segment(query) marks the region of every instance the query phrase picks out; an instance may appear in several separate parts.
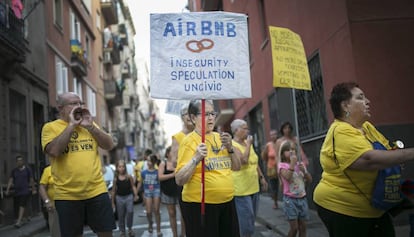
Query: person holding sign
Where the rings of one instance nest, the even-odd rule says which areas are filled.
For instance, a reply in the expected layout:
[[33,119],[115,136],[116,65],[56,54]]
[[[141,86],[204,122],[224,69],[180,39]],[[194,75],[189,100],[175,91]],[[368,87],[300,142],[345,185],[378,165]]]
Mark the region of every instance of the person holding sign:
[[[388,140],[368,121],[371,117],[370,110],[370,101],[356,83],[352,82],[336,84],[332,90],[330,100],[331,109],[335,118],[327,133],[320,152],[320,160],[323,171],[321,179],[315,189],[313,198],[317,207],[318,215],[324,223],[331,237],[344,236],[361,236],[391,237],[395,236],[395,232],[390,214],[383,210],[375,208],[371,203],[372,194],[379,171],[397,165],[414,160],[414,148],[389,150],[391,147]],[[379,143],[388,150],[375,149]]]
[[[187,237],[208,237],[213,236],[218,237],[239,236],[239,230],[237,214],[234,201],[234,184],[232,174],[232,170],[240,170],[241,165],[240,154],[232,145],[232,139],[229,133],[224,132],[221,134],[213,131],[215,124],[216,114],[212,100],[205,100],[205,114],[202,116],[202,100],[194,100],[189,103],[188,113],[195,126],[194,131],[188,134],[180,144],[176,170],[176,181],[178,185],[183,185],[182,198],[182,204],[181,208],[185,223],[192,223],[186,225],[186,231]],[[204,184],[205,190],[205,217],[201,211],[202,205],[202,198],[200,184]],[[202,133],[205,129],[205,142],[202,144]],[[205,127],[202,127],[204,115],[205,117]],[[204,180],[202,180],[203,169],[205,169]],[[205,165],[202,168],[203,160]]]

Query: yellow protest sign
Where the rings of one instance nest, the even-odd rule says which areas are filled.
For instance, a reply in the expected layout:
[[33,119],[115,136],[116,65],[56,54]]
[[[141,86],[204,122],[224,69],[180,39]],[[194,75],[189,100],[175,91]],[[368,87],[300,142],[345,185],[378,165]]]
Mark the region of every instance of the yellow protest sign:
[[307,61],[302,41],[299,35],[288,29],[279,27],[269,26],[272,51],[273,73],[273,86],[278,87],[293,88],[298,89],[311,90],[311,84]]

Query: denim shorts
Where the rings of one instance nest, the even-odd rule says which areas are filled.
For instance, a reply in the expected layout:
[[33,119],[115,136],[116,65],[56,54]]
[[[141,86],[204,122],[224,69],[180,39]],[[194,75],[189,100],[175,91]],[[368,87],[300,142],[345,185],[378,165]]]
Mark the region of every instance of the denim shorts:
[[144,192],[144,196],[145,198],[149,198],[160,197],[161,195],[160,189],[158,188],[151,190],[146,190],[145,188]]
[[284,195],[283,198],[283,209],[285,216],[288,221],[291,220],[298,220],[296,219],[303,220],[309,220],[309,209],[307,200],[306,196],[302,198],[294,198]]

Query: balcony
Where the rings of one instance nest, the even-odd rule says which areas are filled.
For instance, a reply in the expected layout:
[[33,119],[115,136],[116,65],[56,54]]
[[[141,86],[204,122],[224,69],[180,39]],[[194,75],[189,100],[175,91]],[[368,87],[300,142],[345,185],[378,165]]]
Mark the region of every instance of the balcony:
[[105,32],[104,30],[103,37],[104,41],[103,58],[103,63],[106,64],[113,64],[115,65],[120,64],[121,60],[120,51],[122,47],[119,42],[119,41],[118,37],[107,31]]
[[27,45],[24,36],[24,21],[16,16],[10,6],[3,1],[1,1],[0,4],[0,55],[2,56],[2,60],[7,61],[13,61],[24,62],[26,54],[27,49]]
[[125,62],[122,67],[121,72],[122,79],[126,79],[131,78],[131,74],[130,65],[126,62]]
[[71,53],[72,51],[71,59],[71,66],[72,70],[76,75],[81,76],[87,76],[87,64],[86,55],[81,46],[80,42],[76,39],[73,39],[70,41],[71,45]]
[[118,23],[117,8],[117,1],[115,0],[101,0],[101,10],[107,24],[108,25],[116,24]]
[[119,27],[119,35],[120,43],[125,46],[129,45],[128,44],[128,35],[125,24],[120,24]]
[[122,105],[123,101],[122,88],[119,88],[119,87],[116,82],[117,81],[111,80],[104,80],[104,98],[105,98],[107,102],[109,107],[119,106]]

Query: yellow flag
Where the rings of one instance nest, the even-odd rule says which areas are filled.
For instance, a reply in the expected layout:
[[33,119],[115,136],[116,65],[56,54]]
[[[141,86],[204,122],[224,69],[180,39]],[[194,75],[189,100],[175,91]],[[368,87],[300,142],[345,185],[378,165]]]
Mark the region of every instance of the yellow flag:
[[269,26],[272,51],[273,73],[273,86],[276,87],[295,88],[296,89],[311,90],[311,84],[307,61],[302,41],[299,35],[288,29],[279,27]]

